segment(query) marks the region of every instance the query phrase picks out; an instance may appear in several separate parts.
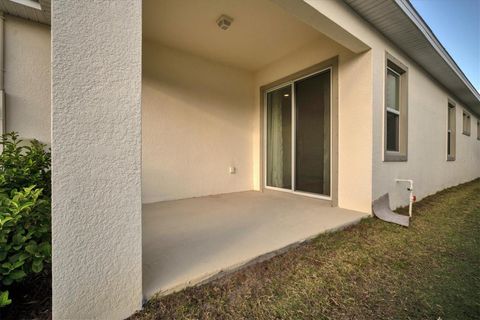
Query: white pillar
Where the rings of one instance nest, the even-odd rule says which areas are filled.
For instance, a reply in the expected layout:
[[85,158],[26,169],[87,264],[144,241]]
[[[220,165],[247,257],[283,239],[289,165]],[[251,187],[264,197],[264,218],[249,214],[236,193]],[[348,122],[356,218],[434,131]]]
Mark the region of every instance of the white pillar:
[[54,319],[123,319],[141,307],[142,291],[141,156],[141,0],[52,0],[52,144],[53,170],[52,174],[53,308]]

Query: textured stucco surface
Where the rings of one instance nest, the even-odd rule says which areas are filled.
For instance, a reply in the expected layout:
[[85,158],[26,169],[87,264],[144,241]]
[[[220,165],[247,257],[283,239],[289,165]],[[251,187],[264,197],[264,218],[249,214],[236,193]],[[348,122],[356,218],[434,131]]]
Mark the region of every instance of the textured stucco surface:
[[45,25],[6,15],[4,34],[5,38],[4,51],[4,80],[6,96],[6,109],[5,116],[6,132],[17,131],[23,139],[30,139],[35,138],[44,143],[50,144],[51,130],[51,89],[51,76],[50,69],[51,61],[50,38],[50,28]]
[[[262,119],[260,109],[260,87],[296,72],[339,55],[339,207],[370,213],[371,201],[371,118],[371,53],[355,54],[325,36],[318,34],[316,40],[254,72],[229,66],[183,51],[148,41],[143,43],[143,65],[142,120],[143,150],[142,194],[144,203],[248,190],[260,190],[262,168],[260,144],[263,134],[260,130]],[[236,166],[237,174],[229,174],[228,166]],[[352,126],[356,127],[357,134],[350,135]],[[202,82],[197,81],[196,74],[202,74]]]
[[[253,188],[252,149],[252,132],[254,113],[253,75],[248,71],[209,60],[187,52],[144,41],[143,48],[142,133],[143,146],[142,150],[143,162],[142,180],[143,202],[147,203],[230,192],[250,190]],[[235,174],[230,174],[229,169],[231,165],[237,169]]]
[[[355,54],[325,36],[320,36],[317,40],[281,59],[270,64],[256,73],[256,97],[257,117],[254,140],[254,158],[260,159],[260,140],[262,136],[260,129],[260,106],[259,87],[277,80],[313,65],[320,63],[334,57],[339,56],[338,77],[338,114],[338,205],[342,208],[365,212],[371,212],[371,179],[372,175],[371,144],[371,102],[372,96],[371,59],[369,53]],[[255,165],[255,185],[257,189],[260,184],[260,162],[256,160]],[[352,128],[355,128],[355,134],[352,134]]]
[[[447,161],[446,156],[447,140],[447,106],[449,98],[455,101],[455,97],[451,95],[417,64],[406,56],[392,43],[365,21],[359,18],[353,10],[341,1],[327,1],[305,0],[310,5],[365,43],[370,47],[372,87],[372,123],[371,127],[372,133],[372,200],[376,199],[386,192],[390,192],[390,199],[392,208],[408,204],[408,193],[404,185],[395,183],[396,178],[413,179],[415,183],[414,190],[418,200],[445,188],[480,177],[480,141],[476,139],[476,117],[472,115],[472,134],[468,137],[461,133],[462,105],[457,103],[457,148],[455,161]],[[408,67],[408,162],[383,162],[384,73],[386,51]],[[352,128],[350,134],[357,136],[356,127]],[[352,157],[352,164],[356,158]]]
[[141,0],[109,1],[92,1],[58,0],[52,2],[52,97],[53,207],[52,218],[53,254],[53,315],[55,319],[123,319],[141,307],[142,295],[141,156]]

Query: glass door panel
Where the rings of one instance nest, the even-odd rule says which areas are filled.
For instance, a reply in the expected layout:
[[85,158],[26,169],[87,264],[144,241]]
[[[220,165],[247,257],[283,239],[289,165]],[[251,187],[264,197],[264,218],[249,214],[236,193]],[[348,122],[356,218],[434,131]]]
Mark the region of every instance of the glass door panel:
[[305,192],[330,196],[330,70],[295,82],[295,138],[295,190]]
[[266,168],[266,182],[267,186],[288,189],[292,189],[292,109],[291,84],[284,87],[267,93],[267,107],[266,116],[267,120],[266,129],[266,159],[267,163]]

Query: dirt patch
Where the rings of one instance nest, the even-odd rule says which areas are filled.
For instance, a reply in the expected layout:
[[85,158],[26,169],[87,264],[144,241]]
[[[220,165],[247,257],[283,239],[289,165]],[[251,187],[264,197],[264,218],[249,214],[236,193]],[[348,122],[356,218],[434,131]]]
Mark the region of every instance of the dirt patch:
[[49,270],[48,270],[29,279],[25,282],[14,285],[8,288],[13,303],[5,308],[0,309],[0,319],[5,320],[37,319],[46,320],[52,319],[51,310],[52,310],[51,291],[51,275]]

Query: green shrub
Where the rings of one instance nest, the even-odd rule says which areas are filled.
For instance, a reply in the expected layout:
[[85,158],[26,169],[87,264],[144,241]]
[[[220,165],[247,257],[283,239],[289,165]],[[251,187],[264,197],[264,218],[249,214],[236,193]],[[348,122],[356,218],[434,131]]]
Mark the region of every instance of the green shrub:
[[23,141],[18,139],[18,134],[12,132],[2,135],[1,145],[3,146],[3,151],[0,156],[0,192],[10,193],[14,189],[19,190],[33,185],[37,188],[41,188],[45,197],[50,197],[51,193],[51,173],[50,169],[51,163],[51,156],[50,152],[46,150],[46,146],[37,140],[33,140],[28,143],[24,143]]
[[[16,133],[9,133],[2,136],[3,151],[0,157],[0,279],[2,287],[9,286],[13,283],[23,281],[31,274],[41,272],[46,264],[51,263],[51,197],[50,176],[51,156],[45,145],[35,140],[28,143],[21,141]],[[0,289],[0,307],[12,303],[8,296],[8,291]]]

